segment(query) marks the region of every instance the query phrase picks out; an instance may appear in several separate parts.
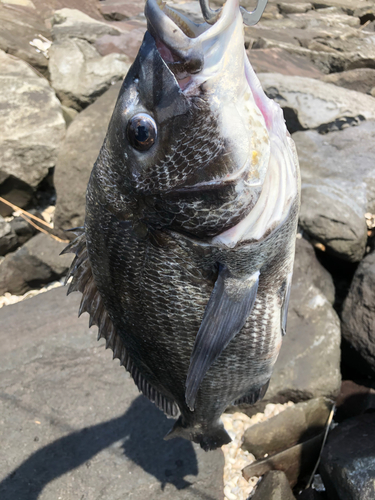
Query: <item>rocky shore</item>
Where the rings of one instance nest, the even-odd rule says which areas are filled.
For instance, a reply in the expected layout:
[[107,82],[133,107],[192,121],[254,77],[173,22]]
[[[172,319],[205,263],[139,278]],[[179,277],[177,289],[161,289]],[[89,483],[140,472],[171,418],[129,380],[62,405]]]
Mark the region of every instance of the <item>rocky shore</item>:
[[[117,0],[0,0],[0,12],[0,252],[0,412],[2,452],[0,456],[0,498],[6,500],[48,500],[55,498],[88,500],[138,498],[225,500],[265,499],[368,500],[375,498],[374,480],[375,378],[375,6],[371,0],[269,1],[261,23],[246,30],[246,51],[267,94],[279,103],[297,148],[301,167],[302,200],[287,332],[265,400],[253,407],[230,408],[222,419],[234,443],[208,455],[187,441],[162,441],[171,423],[138,392],[129,376],[115,364],[86,324],[87,318],[76,319],[79,296],[66,297],[60,285],[71,262],[70,255],[58,256],[71,236],[66,230],[83,224],[86,187],[92,166],[103,141],[122,80],[135,57],[146,28],[143,1]],[[199,2],[174,0],[172,6],[199,21]],[[253,8],[254,2],[243,0],[242,5]]]

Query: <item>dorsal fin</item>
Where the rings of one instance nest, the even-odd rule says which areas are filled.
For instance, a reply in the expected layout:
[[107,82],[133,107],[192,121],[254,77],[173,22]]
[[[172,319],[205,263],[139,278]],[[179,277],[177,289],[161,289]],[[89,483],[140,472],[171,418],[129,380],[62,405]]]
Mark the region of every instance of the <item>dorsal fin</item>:
[[150,399],[160,409],[168,416],[175,417],[179,416],[179,409],[175,402],[166,397],[157,390],[148,382],[129,357],[122,340],[115,327],[105,307],[101,296],[95,282],[88,256],[84,228],[76,228],[75,231],[78,235],[60,254],[74,253],[75,256],[68,272],[65,282],[66,285],[72,276],[67,293],[68,294],[74,291],[81,291],[82,297],[79,312],[79,317],[83,312],[87,312],[90,316],[89,326],[98,325],[98,340],[103,337],[106,341],[106,348],[111,348],[113,352],[113,359],[118,358],[120,362],[131,375],[140,392]]

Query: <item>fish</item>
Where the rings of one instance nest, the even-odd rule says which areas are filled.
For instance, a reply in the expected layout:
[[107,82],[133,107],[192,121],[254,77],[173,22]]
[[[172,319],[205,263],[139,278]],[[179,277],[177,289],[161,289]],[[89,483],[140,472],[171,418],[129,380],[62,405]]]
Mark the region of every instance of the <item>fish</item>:
[[89,312],[91,325],[98,325],[98,335],[130,374],[139,390],[175,422],[166,438],[181,437],[200,444],[204,450],[213,450],[232,441],[219,418],[230,405],[254,404],[265,395],[286,329],[287,313],[291,286],[300,196],[299,166],[295,146],[287,130],[281,108],[266,96],[247,57],[244,46],[244,14],[237,0],[227,0],[219,12],[211,11],[205,1],[201,0],[205,23],[196,23],[159,0],[147,0],[145,11],[147,30],[137,56],[122,84],[104,142],[93,168],[87,188],[85,222],[63,253],[72,252],[75,256],[68,274],[69,292],[83,292],[79,313]]

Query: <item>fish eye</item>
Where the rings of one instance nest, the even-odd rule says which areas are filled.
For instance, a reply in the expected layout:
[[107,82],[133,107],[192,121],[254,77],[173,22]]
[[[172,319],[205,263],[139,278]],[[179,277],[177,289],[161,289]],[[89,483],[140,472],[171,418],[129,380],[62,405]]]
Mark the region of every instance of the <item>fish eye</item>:
[[145,151],[151,148],[155,142],[157,134],[157,127],[154,119],[150,116],[144,113],[140,113],[133,116],[129,121],[127,127],[127,134],[130,144],[136,149],[140,151]]

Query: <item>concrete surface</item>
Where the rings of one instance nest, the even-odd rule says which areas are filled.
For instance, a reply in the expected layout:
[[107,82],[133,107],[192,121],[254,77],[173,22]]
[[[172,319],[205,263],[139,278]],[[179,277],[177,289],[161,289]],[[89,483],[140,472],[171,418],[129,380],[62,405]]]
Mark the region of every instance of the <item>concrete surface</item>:
[[163,437],[173,424],[154,405],[141,395],[124,369],[111,360],[111,352],[104,349],[103,340],[96,342],[96,327],[89,331],[87,314],[77,319],[80,294],[65,295],[66,289],[58,288],[17,304],[0,309],[0,500],[136,500],[140,499],[223,500],[223,458],[221,450],[207,453],[182,438],[164,442]]

